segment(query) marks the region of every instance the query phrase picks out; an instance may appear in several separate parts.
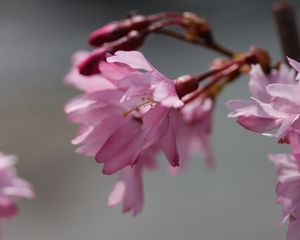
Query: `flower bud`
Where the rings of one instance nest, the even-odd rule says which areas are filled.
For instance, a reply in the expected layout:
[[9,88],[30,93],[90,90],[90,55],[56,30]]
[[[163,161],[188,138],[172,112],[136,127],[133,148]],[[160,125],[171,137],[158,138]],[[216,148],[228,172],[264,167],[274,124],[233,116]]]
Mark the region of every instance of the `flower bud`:
[[84,75],[89,76],[100,73],[99,64],[101,61],[105,59],[106,54],[108,50],[107,48],[100,48],[93,51],[89,54],[87,58],[77,65],[77,66],[79,70],[80,74]]
[[149,26],[151,22],[148,18],[145,17],[140,15],[137,15],[125,20],[112,22],[98,29],[92,33],[89,37],[89,43],[93,46],[99,47],[100,46],[105,43],[114,41],[119,39],[123,37],[131,31],[134,30],[139,30],[145,28]]
[[184,75],[179,77],[175,80],[175,84],[177,95],[178,93],[179,98],[181,98],[190,93],[194,91],[198,88],[198,82],[195,80],[197,80],[194,76],[188,75]]
[[143,43],[145,37],[146,36],[141,34],[137,31],[131,31],[125,36],[113,42],[107,44],[103,47],[97,49],[91,52],[91,54],[82,62],[78,65],[79,71],[82,74],[88,76],[100,73],[99,64],[101,61],[105,61],[105,59],[106,53],[111,52],[111,53],[119,50],[123,50],[127,51],[134,50],[140,47]]

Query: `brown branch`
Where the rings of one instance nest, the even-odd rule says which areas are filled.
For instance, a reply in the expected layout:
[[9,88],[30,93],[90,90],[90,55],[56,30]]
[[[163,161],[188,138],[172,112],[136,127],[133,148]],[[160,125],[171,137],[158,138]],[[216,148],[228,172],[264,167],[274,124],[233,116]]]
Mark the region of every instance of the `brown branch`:
[[287,56],[296,60],[300,61],[300,44],[298,34],[297,21],[296,23],[295,13],[293,7],[286,1],[279,1],[273,5],[273,13],[276,21],[278,33],[280,38],[282,49],[284,56],[285,60]]
[[168,36],[169,37],[194,44],[200,46],[210,49],[221,54],[230,58],[234,57],[235,53],[231,51],[218,44],[213,42],[208,44],[203,41],[204,40],[198,39],[190,39],[183,34],[167,29],[159,29],[156,33]]

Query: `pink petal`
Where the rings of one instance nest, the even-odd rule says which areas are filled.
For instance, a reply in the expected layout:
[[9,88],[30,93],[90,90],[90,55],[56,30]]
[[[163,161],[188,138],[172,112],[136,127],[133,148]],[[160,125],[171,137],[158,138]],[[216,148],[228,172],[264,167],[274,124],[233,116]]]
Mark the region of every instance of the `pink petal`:
[[258,63],[257,65],[253,65],[251,69],[250,74],[249,89],[253,97],[258,99],[263,102],[269,102],[270,98],[269,94],[266,91],[266,86],[271,83],[270,80],[263,71],[260,65]]
[[275,119],[269,118],[260,117],[254,116],[241,116],[237,117],[237,123],[238,123],[245,128],[251,131],[253,131],[259,133],[269,132],[269,131],[273,130],[278,127],[279,124],[278,123]]
[[288,118],[284,119],[275,136],[278,141],[281,137],[283,137],[284,133],[285,135],[286,133],[291,126],[299,117],[300,116],[294,115],[293,117],[293,115],[289,117]]
[[163,107],[159,104],[156,104],[156,106],[152,108],[144,114],[143,119],[142,129],[144,136],[144,149],[146,149],[158,142],[166,132],[169,124],[168,116],[170,109]]
[[176,134],[178,126],[178,113],[175,109],[169,113],[169,121],[168,128],[166,132],[162,137],[160,142],[163,150],[171,166],[176,167],[174,166],[179,166],[179,156],[177,144],[176,139]]
[[252,115],[257,116],[266,116],[265,112],[261,111],[261,109],[259,105],[255,101],[251,100],[228,100],[225,104],[232,112],[228,114],[228,117],[248,116]]
[[144,202],[144,197],[142,177],[142,167],[143,163],[141,162],[136,165],[132,167],[130,166],[125,167],[121,172],[120,176],[108,199],[108,204],[110,207],[114,207],[119,204],[123,202],[123,212],[125,213],[132,210],[133,216],[136,216],[142,211]]
[[291,130],[288,135],[292,150],[293,155],[299,160],[300,163],[300,133],[295,131]]
[[127,165],[133,164],[141,152],[141,146],[142,142],[140,134],[140,123],[133,121],[130,118],[127,123],[117,130],[107,141],[104,145],[98,152],[96,155],[96,162],[104,163],[103,174],[112,174],[117,171],[121,169]]
[[168,107],[179,108],[183,106],[184,104],[179,98],[176,91],[174,82],[172,80],[168,80],[168,79],[158,83],[154,88],[153,95],[153,100],[161,103],[163,106]]
[[154,71],[154,69],[153,67],[140,52],[136,51],[118,51],[112,56],[107,58],[107,62],[112,62],[123,63],[134,69],[137,69],[149,71]]
[[100,70],[103,76],[115,84],[120,80],[126,76],[131,73],[135,72],[137,71],[129,67],[125,64],[119,63],[110,63],[103,61],[101,62],[100,63]]
[[297,79],[298,80],[300,80],[300,63],[295,60],[288,57],[287,57],[289,64],[298,72]]
[[[275,97],[276,101],[273,105],[276,109],[283,111],[285,111],[289,109],[293,112],[297,112],[297,108],[299,109],[300,105],[300,85],[286,84],[272,84],[267,87],[267,89],[268,93],[274,97]],[[299,114],[300,110],[298,110]]]
[[80,135],[71,142],[74,144],[82,144],[84,145],[80,147],[75,151],[78,153],[85,154],[83,155],[90,156],[95,156],[96,154],[103,146],[112,134],[118,130],[121,126],[125,124],[125,123],[121,117],[117,116],[110,116],[105,119],[99,123],[100,124],[95,127],[91,129],[93,130],[88,130],[88,131],[87,135],[85,132],[83,136]]

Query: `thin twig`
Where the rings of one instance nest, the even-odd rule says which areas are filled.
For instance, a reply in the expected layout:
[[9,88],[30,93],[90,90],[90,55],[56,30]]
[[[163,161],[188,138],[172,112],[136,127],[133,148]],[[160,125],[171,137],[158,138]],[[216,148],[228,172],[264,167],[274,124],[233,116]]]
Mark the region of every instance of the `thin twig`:
[[232,58],[235,54],[230,50],[223,47],[216,43],[212,43],[208,44],[203,41],[204,40],[198,39],[190,39],[183,34],[178,33],[178,32],[167,29],[161,29],[157,31],[156,32],[156,33],[165,35],[173,38],[187,42],[203,47],[208,48],[228,57]]

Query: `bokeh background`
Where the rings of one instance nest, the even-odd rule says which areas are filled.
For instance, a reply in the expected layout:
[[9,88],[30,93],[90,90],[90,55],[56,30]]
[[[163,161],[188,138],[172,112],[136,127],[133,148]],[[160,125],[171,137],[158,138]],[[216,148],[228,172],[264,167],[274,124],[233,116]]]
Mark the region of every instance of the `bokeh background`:
[[[247,132],[226,116],[228,112],[223,103],[229,98],[248,98],[247,78],[242,78],[224,90],[219,100],[215,116],[213,140],[217,162],[216,168],[210,172],[205,168],[201,158],[194,159],[191,165],[183,175],[175,177],[168,176],[164,162],[160,171],[146,173],[145,180],[146,203],[143,213],[137,218],[122,214],[120,209],[109,209],[106,205],[107,197],[115,181],[115,176],[108,177],[101,174],[101,166],[96,164],[93,160],[76,155],[70,141],[75,135],[75,126],[66,122],[63,107],[66,101],[79,93],[64,85],[62,80],[70,65],[70,57],[75,50],[88,48],[87,37],[91,31],[110,21],[123,18],[128,11],[137,10],[145,14],[168,10],[181,11],[193,11],[207,18],[210,22],[217,39],[232,49],[244,51],[252,44],[266,49],[274,59],[281,59],[281,54],[271,11],[272,0],[192,0],[148,1],[126,0],[101,0],[95,1],[63,0],[0,0],[0,146],[2,151],[17,154],[20,159],[18,166],[20,175],[31,181],[37,193],[37,198],[33,201],[21,201],[21,216],[3,223],[5,240],[120,240],[179,240],[183,239],[228,240],[251,240],[255,239],[274,240],[284,239],[285,227],[277,228],[281,211],[280,207],[276,206],[274,190],[276,182],[274,167],[267,159],[267,153],[289,151],[286,147],[275,144],[271,139]],[[195,46],[158,36],[152,36],[142,50],[158,69],[172,78],[187,73],[203,72],[217,55]],[[300,2],[295,0],[291,1],[300,13]]]

